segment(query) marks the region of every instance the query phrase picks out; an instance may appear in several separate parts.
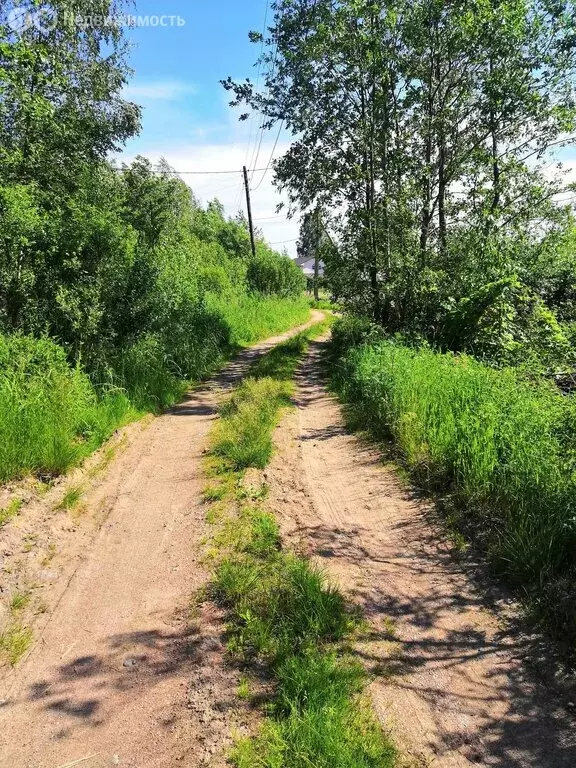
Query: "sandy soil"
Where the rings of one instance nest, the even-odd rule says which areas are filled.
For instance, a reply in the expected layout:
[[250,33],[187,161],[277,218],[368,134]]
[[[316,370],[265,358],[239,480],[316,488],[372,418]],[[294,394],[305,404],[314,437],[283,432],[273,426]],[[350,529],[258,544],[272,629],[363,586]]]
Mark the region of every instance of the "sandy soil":
[[410,765],[432,765],[436,768],[464,768],[480,765],[514,768],[565,768],[576,765],[576,737],[572,717],[551,691],[535,679],[522,660],[522,640],[504,630],[498,608],[487,603],[485,590],[471,578],[469,565],[457,562],[430,516],[430,510],[399,481],[392,467],[384,465],[378,452],[346,432],[338,403],[325,391],[319,371],[318,357],[321,344],[314,344],[298,375],[297,408],[286,417],[276,433],[278,452],[264,475],[271,488],[271,503],[279,517],[284,535],[294,544],[317,558],[345,591],[363,609],[372,629],[367,639],[358,644],[357,651],[375,677],[369,688],[378,717],[393,733]]
[[[211,383],[189,394],[186,399],[163,416],[126,433],[126,443],[83,496],[81,514],[55,510],[52,501],[35,501],[0,533],[4,582],[16,578],[2,596],[8,599],[16,581],[35,591],[42,589],[42,607],[36,597],[35,642],[29,654],[14,670],[0,669],[0,765],[9,768],[57,768],[74,765],[90,768],[113,765],[147,768],[225,764],[222,751],[234,729],[242,732],[255,716],[237,699],[238,672],[226,666],[221,643],[222,617],[208,604],[195,607],[191,599],[206,583],[207,575],[201,561],[205,510],[200,501],[203,482],[199,465],[221,392],[235,385],[252,360],[291,333],[246,350]],[[313,322],[324,316],[315,311]]]

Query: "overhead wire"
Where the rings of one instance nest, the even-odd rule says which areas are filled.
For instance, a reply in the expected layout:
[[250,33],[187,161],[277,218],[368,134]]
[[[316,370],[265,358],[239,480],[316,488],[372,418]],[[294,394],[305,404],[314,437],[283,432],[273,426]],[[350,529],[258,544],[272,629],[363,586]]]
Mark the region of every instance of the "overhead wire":
[[255,218],[252,220],[257,221],[265,221],[278,219],[282,219],[286,221],[290,220],[286,217],[281,215],[276,215],[274,216]]
[[[163,170],[154,169],[154,172],[181,175],[201,175],[224,174],[242,174],[242,170],[234,169],[236,170],[217,170],[195,171],[183,171],[171,169],[161,169]],[[117,167],[112,169],[119,172],[122,172],[126,169]],[[259,168],[254,171],[261,171],[266,170],[263,168]]]
[[205,188],[201,188],[199,189],[195,187],[194,192],[199,195],[202,196],[214,195],[220,192],[231,190],[233,189],[237,189],[237,184],[232,184],[234,185],[229,185],[215,189]]
[[283,126],[284,120],[281,120],[272,151],[268,160],[268,162],[261,178],[257,185],[253,189],[254,192],[259,188],[263,181],[267,173],[273,159],[274,153],[276,149],[279,139],[281,131]]
[[[266,82],[274,76],[275,71],[278,58],[278,40],[276,40],[274,51],[272,57],[272,61],[266,75]],[[260,130],[260,137],[255,157],[253,156],[250,166],[256,166],[258,162],[262,145],[265,129],[264,124],[262,124]],[[252,182],[257,169],[254,167],[251,171],[250,182]]]
[[274,245],[288,243],[297,241],[300,238],[294,238],[290,239],[281,241],[276,241],[268,244],[270,245]]
[[[266,0],[261,44],[260,49],[260,55],[258,61],[256,80],[256,91],[258,88],[261,74],[262,64],[262,55],[264,47],[264,44],[269,7],[269,0]],[[252,140],[252,135],[254,127],[254,113],[252,112],[250,116],[250,129],[248,143],[245,155],[244,166],[248,165],[248,157],[250,152],[250,148]]]

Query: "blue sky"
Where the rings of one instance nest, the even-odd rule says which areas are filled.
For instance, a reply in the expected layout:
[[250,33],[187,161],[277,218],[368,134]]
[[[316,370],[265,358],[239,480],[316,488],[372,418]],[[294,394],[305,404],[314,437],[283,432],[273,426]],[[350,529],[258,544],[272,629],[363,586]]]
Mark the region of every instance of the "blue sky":
[[[223,0],[192,3],[176,0],[168,4],[161,0],[137,0],[135,13],[142,15],[179,15],[186,22],[184,26],[139,27],[126,31],[133,46],[130,58],[134,76],[126,90],[126,96],[143,107],[142,133],[127,144],[124,155],[127,159],[141,153],[154,161],[163,156],[178,171],[210,171],[238,169],[238,175],[212,174],[183,177],[204,202],[217,195],[231,215],[243,205],[240,170],[242,166],[265,168],[271,156],[277,131],[264,134],[258,159],[255,150],[258,127],[256,121],[240,123],[228,104],[230,96],[218,82],[229,75],[236,79],[256,78],[254,64],[260,47],[248,41],[248,31],[263,29],[267,0]],[[281,198],[272,186],[272,171],[263,178],[262,172],[253,175],[253,212],[256,223],[270,241],[294,254],[299,222],[276,215],[275,208]],[[281,135],[274,157],[278,156],[288,147],[287,136]]]

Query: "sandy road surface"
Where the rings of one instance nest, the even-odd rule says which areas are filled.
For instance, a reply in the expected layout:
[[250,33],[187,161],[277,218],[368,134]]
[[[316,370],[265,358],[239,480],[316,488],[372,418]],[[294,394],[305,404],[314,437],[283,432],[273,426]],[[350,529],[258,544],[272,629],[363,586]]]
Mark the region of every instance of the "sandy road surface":
[[456,563],[424,508],[383,464],[379,454],[345,431],[339,405],[325,390],[319,372],[318,357],[321,344],[314,344],[298,375],[297,408],[283,422],[276,435],[279,451],[265,474],[271,486],[271,499],[285,534],[295,544],[318,558],[340,585],[363,608],[372,628],[370,640],[359,644],[357,651],[376,676],[370,688],[375,708],[384,725],[392,729],[411,765],[439,768],[469,768],[480,765],[514,768],[565,768],[576,766],[576,730],[570,716],[561,708],[553,693],[533,681],[519,658],[522,654],[521,641],[503,632],[496,613],[487,606],[481,589],[475,588],[464,568]]
[[[200,616],[190,617],[190,598],[207,580],[201,559],[205,509],[200,500],[203,483],[199,464],[221,391],[236,384],[251,361],[294,331],[245,351],[211,383],[189,394],[184,401],[137,434],[125,452],[112,463],[86,503],[107,504],[108,514],[75,570],[28,658],[0,683],[0,767],[5,768],[58,768],[72,764],[87,768],[116,765],[138,768],[160,768],[222,764],[221,749],[232,727],[242,729],[251,714],[243,712],[236,695],[236,673],[225,666],[220,639],[221,624],[215,610],[205,605]],[[324,316],[315,311],[312,323]]]

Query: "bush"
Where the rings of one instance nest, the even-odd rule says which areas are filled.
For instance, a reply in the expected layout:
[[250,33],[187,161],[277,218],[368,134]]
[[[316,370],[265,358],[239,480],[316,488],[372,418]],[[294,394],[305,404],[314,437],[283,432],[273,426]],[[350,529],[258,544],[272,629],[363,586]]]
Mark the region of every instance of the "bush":
[[350,349],[371,341],[383,338],[384,332],[382,328],[366,318],[353,315],[345,315],[336,322],[332,328],[331,347],[332,352],[337,356],[341,356]]
[[[94,450],[120,426],[146,411],[156,412],[177,402],[191,381],[207,376],[226,359],[241,341],[245,343],[288,328],[307,317],[309,311],[305,301],[274,298],[246,297],[228,305],[226,309],[198,304],[183,307],[172,315],[171,325],[162,332],[148,332],[119,350],[103,349],[98,364],[92,361],[90,377],[79,365],[70,365],[64,348],[49,339],[36,339],[22,335],[0,336],[0,483],[30,472],[57,475],[76,464]],[[266,456],[271,447],[261,446],[257,449]],[[259,424],[262,414],[254,412],[254,424]]]
[[405,462],[428,487],[450,489],[462,512],[459,518],[468,531],[473,531],[487,549],[498,570],[527,590],[539,590],[543,585],[568,573],[576,566],[576,405],[545,383],[529,383],[512,369],[494,370],[465,356],[410,349],[388,341],[349,350],[337,372],[336,385],[358,419],[378,436],[393,436]]
[[[60,472],[77,461],[121,423],[141,411],[157,411],[176,402],[190,382],[209,376],[237,347],[287,329],[309,318],[309,309],[302,293],[302,274],[293,262],[259,242],[257,260],[252,260],[245,220],[226,220],[222,206],[215,200],[203,209],[163,160],[156,167],[142,157],[118,170],[103,162],[86,165],[65,194],[47,195],[43,185],[0,185],[0,333],[20,333],[6,357],[15,356],[0,373],[0,434],[6,437],[0,449],[0,477],[5,479],[30,471]],[[19,370],[19,365],[35,368],[30,375]],[[44,335],[59,341],[55,343],[41,340]]]
[[513,278],[506,278],[485,285],[468,298],[462,299],[446,319],[443,334],[444,341],[450,349],[472,352],[477,357],[504,365],[521,365],[532,370],[546,369],[561,370],[574,359],[569,340],[554,314],[534,292]]
[[68,364],[64,350],[49,339],[33,339],[22,336],[0,336],[0,482],[27,472],[36,471],[53,475],[61,472],[84,457],[108,436],[129,411],[129,402],[120,392],[110,391],[101,398],[97,397],[88,377],[77,367],[72,367]]
[[267,295],[274,294],[285,297],[298,296],[306,289],[306,279],[302,271],[289,256],[281,256],[259,244],[256,255],[248,262],[247,278],[250,289],[254,292],[258,292]]

